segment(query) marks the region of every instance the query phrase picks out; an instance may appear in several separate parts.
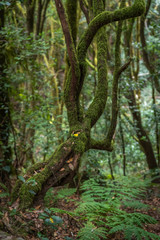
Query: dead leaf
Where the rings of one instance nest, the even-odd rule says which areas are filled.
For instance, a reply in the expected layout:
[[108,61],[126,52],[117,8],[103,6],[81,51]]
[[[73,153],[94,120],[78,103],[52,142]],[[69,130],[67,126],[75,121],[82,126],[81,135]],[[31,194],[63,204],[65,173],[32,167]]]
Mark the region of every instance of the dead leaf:
[[60,171],[64,171],[65,169],[66,168],[61,168]]
[[40,209],[41,205],[37,206],[35,208],[36,210]]
[[73,158],[71,158],[67,161],[65,162],[69,163],[73,161]]
[[70,163],[69,164],[69,168],[73,171],[74,170],[74,166]]
[[10,206],[14,209],[17,209],[19,205],[19,198]]
[[9,222],[8,212],[5,212],[4,216],[3,217],[3,223],[4,221],[6,225],[7,224],[8,226]]

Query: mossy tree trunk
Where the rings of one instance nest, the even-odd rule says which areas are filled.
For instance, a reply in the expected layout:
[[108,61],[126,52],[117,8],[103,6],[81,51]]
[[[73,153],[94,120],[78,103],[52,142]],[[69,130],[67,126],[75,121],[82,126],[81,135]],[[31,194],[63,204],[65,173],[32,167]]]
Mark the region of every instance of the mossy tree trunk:
[[[71,181],[72,178],[76,175],[79,165],[79,160],[83,153],[90,149],[99,149],[109,151],[113,150],[111,142],[115,131],[118,111],[117,106],[117,100],[118,80],[121,72],[125,70],[127,65],[121,67],[119,58],[121,29],[121,23],[117,28],[117,32],[115,48],[115,70],[113,78],[113,84],[112,115],[111,124],[105,139],[101,141],[96,140],[91,138],[91,130],[102,114],[106,105],[107,97],[108,80],[107,76],[106,55],[107,48],[105,40],[106,34],[104,26],[112,22],[124,20],[129,18],[133,18],[143,14],[145,7],[144,1],[140,0],[135,0],[134,4],[130,7],[126,7],[112,12],[108,12],[104,11],[104,1],[100,0],[94,0],[93,2],[94,14],[95,16],[86,29],[78,44],[76,44],[76,33],[77,29],[76,25],[77,13],[77,0],[66,0],[66,12],[61,1],[62,0],[55,0],[57,10],[61,23],[65,38],[68,55],[69,63],[70,64],[64,90],[64,99],[67,110],[70,133],[68,140],[60,145],[56,150],[52,157],[46,162],[41,164],[35,164],[26,174],[24,183],[18,180],[13,191],[12,198],[13,202],[18,196],[20,199],[20,208],[26,208],[30,206],[37,195],[48,189],[49,187],[63,184]],[[86,65],[86,58],[87,50],[97,32],[98,63],[98,82],[96,92],[92,102],[85,113],[80,103],[80,95],[83,85],[85,76],[87,72]]]

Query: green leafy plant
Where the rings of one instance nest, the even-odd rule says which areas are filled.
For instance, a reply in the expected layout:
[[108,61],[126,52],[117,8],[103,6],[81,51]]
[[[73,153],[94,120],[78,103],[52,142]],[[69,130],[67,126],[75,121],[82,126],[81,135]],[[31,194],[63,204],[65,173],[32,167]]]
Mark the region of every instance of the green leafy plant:
[[143,196],[145,190],[149,183],[148,181],[143,181],[138,178],[134,179],[125,177],[126,178],[120,178],[114,181],[108,180],[107,181],[103,180],[98,181],[94,179],[91,179],[85,182],[80,189],[84,191],[81,200],[75,212],[85,223],[83,228],[80,231],[78,235],[81,240],[95,239],[97,240],[106,238],[106,236],[117,232],[123,232],[126,240],[130,240],[134,238],[139,240],[146,239],[150,239],[155,240],[160,239],[157,235],[148,232],[143,229],[143,224],[155,224],[156,220],[149,216],[138,212],[128,213],[125,208],[129,206],[129,207],[136,210],[137,208],[142,209],[149,207],[136,199]]
[[88,224],[85,224],[84,228],[83,228],[79,231],[78,236],[80,237],[79,240],[99,240],[103,237],[105,240],[106,238],[106,233],[107,233],[105,228],[103,227],[96,228],[98,227],[90,222],[86,223]]
[[49,240],[49,238],[45,237],[45,235],[39,232],[38,231],[37,236],[40,238],[38,239],[45,240]]
[[0,198],[4,198],[9,196],[9,191],[7,187],[2,183],[0,181],[0,186],[2,190],[0,190]]
[[57,194],[57,198],[60,199],[66,198],[72,195],[76,192],[77,189],[75,188],[64,188],[60,190],[59,190]]
[[47,192],[44,198],[45,205],[48,207],[53,206],[51,205],[57,204],[55,203],[59,200],[57,199],[65,199],[67,201],[69,196],[73,195],[76,191],[76,188],[65,188],[61,189],[57,192],[58,191],[54,190],[54,188],[50,188]]
[[57,225],[62,224],[63,222],[62,218],[58,216],[54,215],[51,214],[53,214],[52,210],[51,210],[47,208],[46,208],[44,212],[40,213],[39,218],[44,220],[44,224],[47,226],[51,227],[52,229],[56,229]]

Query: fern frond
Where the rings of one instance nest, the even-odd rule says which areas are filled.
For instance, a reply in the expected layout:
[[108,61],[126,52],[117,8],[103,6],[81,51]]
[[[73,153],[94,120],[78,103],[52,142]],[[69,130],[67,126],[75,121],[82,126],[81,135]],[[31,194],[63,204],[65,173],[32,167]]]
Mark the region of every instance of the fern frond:
[[59,199],[71,196],[72,195],[76,192],[77,189],[75,188],[62,188],[64,189],[60,189],[57,193],[57,198]]
[[4,184],[1,182],[0,181],[0,185],[4,190],[8,192],[8,188],[4,185],[6,184]]
[[109,234],[112,234],[118,232],[124,232],[124,238],[127,240],[132,240],[134,236],[134,239],[139,240],[144,240],[142,239],[148,240],[152,239],[153,240],[160,240],[160,237],[158,235],[151,233],[150,233],[146,231],[142,228],[132,225],[121,224],[119,225],[118,225],[112,228],[109,232]]
[[3,192],[5,193],[0,193],[0,198],[4,198],[9,196],[9,193],[7,192]]
[[135,209],[147,209],[150,207],[148,205],[136,200],[132,201],[123,201],[124,208],[125,207],[129,207]]
[[101,238],[106,239],[106,235],[107,233],[105,228],[101,227],[97,228],[95,225],[90,222],[88,222],[79,232],[78,234],[79,240],[101,240]]
[[125,230],[124,231],[124,236],[126,240],[130,240],[134,238],[133,237],[137,240],[144,240],[142,239],[149,240],[160,240],[160,237],[157,235],[146,231],[142,228],[131,226],[133,227],[129,226],[126,226]]
[[[141,181],[137,178],[127,178],[125,177],[114,181],[112,180],[102,181],[98,182],[97,179],[90,179],[83,184],[81,188],[84,192],[82,196],[81,200],[75,212],[77,214],[84,219],[90,221],[79,232],[80,240],[89,240],[93,239],[98,240],[100,239],[100,235],[94,233],[100,229],[105,226],[107,230],[110,229],[109,234],[121,231],[124,233],[126,240],[132,240],[134,236],[135,240],[141,240],[145,238],[145,240],[149,240],[151,239],[155,240],[160,239],[157,235],[149,233],[143,229],[143,225],[148,223],[155,224],[156,220],[150,216],[137,212],[131,213],[121,210],[121,206],[129,207],[133,208],[146,209],[148,206],[136,200],[142,196],[144,196],[145,190],[149,183],[145,181]],[[101,233],[101,238],[105,238],[106,235],[103,237]]]
[[74,217],[78,215],[73,212],[61,209],[57,208],[50,208],[50,210],[54,213],[59,213],[66,214],[72,217]]

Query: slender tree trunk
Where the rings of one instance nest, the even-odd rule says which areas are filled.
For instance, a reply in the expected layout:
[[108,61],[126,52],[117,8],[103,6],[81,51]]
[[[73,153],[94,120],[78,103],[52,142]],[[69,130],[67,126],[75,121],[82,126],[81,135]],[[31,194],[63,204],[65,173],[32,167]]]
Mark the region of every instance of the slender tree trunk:
[[121,113],[119,111],[119,128],[121,140],[122,148],[123,162],[123,175],[126,176],[126,159],[125,144],[124,137],[122,125],[121,117]]
[[[2,165],[1,164],[0,173],[0,177],[1,181],[7,185],[10,188],[10,184],[9,175],[11,171],[12,166],[11,157],[11,149],[9,146],[9,139],[11,128],[10,112],[9,103],[9,85],[5,72],[6,67],[5,60],[4,49],[4,45],[5,39],[3,35],[0,35],[0,48],[1,52],[0,57],[0,157]],[[5,11],[3,7],[1,5],[0,12],[0,31],[3,29],[4,25]]]
[[115,178],[114,177],[113,170],[111,162],[111,157],[109,153],[108,154],[108,162],[110,170],[111,176],[114,181]]
[[157,156],[158,162],[158,166],[160,166],[160,136],[159,123],[159,119],[158,112],[156,108],[156,104],[155,91],[154,84],[152,81],[152,96],[153,108],[154,112],[155,128],[156,144]]
[[139,110],[137,106],[136,101],[133,90],[130,89],[130,93],[126,95],[126,96],[128,100],[129,107],[132,114],[133,119],[135,127],[135,128],[139,142],[141,146],[142,147],[146,157],[146,159],[149,169],[154,169],[158,167],[157,164],[153,149],[151,142],[142,124],[141,116]]

